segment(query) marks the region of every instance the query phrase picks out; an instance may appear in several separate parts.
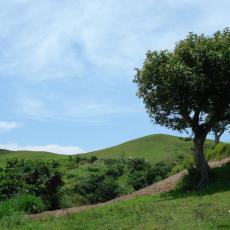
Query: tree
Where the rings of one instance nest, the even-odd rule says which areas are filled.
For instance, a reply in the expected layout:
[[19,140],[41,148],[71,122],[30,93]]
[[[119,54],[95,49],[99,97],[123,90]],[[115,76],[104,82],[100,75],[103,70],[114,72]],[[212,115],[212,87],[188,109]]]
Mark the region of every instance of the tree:
[[223,134],[225,131],[229,129],[229,126],[230,122],[226,120],[225,121],[221,121],[217,123],[213,126],[212,131],[214,133],[215,139],[215,143],[216,145],[219,144],[220,140],[220,138]]
[[185,131],[191,129],[194,134],[193,139],[194,144],[193,153],[195,165],[200,177],[198,186],[202,185],[210,179],[210,169],[204,155],[204,143],[208,134],[217,122],[228,120],[230,116],[230,30],[227,28],[222,31],[218,31],[211,36],[199,35],[190,32],[187,37],[177,43],[173,51],[164,50],[162,51],[148,51],[142,69],[136,69],[136,74],[134,80],[138,87],[137,95],[142,98],[150,118],[156,123],[174,130]]

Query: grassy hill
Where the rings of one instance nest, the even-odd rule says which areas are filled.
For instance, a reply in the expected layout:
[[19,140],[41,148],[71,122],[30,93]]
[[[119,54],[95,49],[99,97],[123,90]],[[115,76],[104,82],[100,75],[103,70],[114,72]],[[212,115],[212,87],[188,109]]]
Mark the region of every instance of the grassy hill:
[[[176,158],[180,154],[191,154],[192,141],[188,142],[182,140],[178,137],[169,135],[159,134],[155,134],[140,138],[129,141],[119,145],[101,150],[88,153],[85,155],[94,155],[100,158],[120,158],[124,153],[126,157],[142,157],[151,162],[155,162],[161,160],[166,161],[170,161]],[[209,139],[206,143],[208,145],[212,143]]]
[[[100,158],[120,158],[123,154],[127,157],[142,157],[151,162],[156,162],[160,160],[171,161],[176,158],[179,154],[190,154],[191,152],[192,142],[186,142],[175,136],[160,134],[156,134],[143,137],[120,144],[112,147],[100,150],[87,153],[80,155],[89,156],[94,155]],[[20,159],[30,159],[34,160],[39,159],[49,160],[54,159],[67,159],[67,156],[48,152],[22,151],[14,151],[0,150],[0,166],[4,165],[7,159],[15,158],[16,157]],[[209,145],[212,142],[210,141],[205,142]]]
[[3,166],[5,163],[7,159],[17,158],[22,159],[28,159],[35,160],[39,159],[50,160],[57,159],[62,159],[66,158],[66,156],[48,152],[36,151],[13,151],[5,150],[1,149],[0,152],[0,166]]
[[178,189],[177,191],[163,194],[137,197],[133,199],[119,202],[96,208],[65,216],[55,216],[40,220],[34,220],[20,216],[10,216],[0,221],[1,229],[40,230],[47,229],[51,230],[64,229],[90,229],[94,230],[101,229],[108,229],[112,230],[123,229],[132,229],[136,230],[143,229],[149,230],[154,229],[162,230],[166,229],[191,230],[196,229],[200,230],[221,229],[230,229],[230,168],[230,163],[220,168],[215,168],[215,174],[217,179],[202,190],[197,192],[189,192],[184,193]]

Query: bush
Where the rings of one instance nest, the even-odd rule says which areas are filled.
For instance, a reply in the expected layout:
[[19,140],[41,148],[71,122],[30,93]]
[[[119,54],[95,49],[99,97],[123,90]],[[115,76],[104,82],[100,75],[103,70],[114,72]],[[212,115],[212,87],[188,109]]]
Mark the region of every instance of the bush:
[[75,186],[74,191],[85,197],[89,200],[90,203],[95,203],[102,202],[110,200],[114,198],[118,195],[118,186],[114,178],[110,177],[105,177],[105,174],[95,174],[91,175],[87,178],[82,178]]
[[97,157],[95,156],[91,156],[88,160],[88,162],[92,165],[96,160],[97,162]]
[[135,172],[131,174],[129,174],[128,179],[129,184],[133,187],[134,190],[138,190],[147,186],[148,184],[147,185],[146,172],[144,171],[139,171]]
[[141,171],[147,169],[145,168],[149,167],[149,164],[144,160],[146,159],[140,158],[131,158],[133,159],[128,159],[127,164],[128,168],[130,173],[137,171]]
[[114,165],[113,165],[107,168],[105,174],[108,176],[112,176],[114,178],[118,178],[118,177],[123,175],[124,171],[124,165],[122,164],[116,164]]
[[170,169],[170,168],[167,164],[162,161],[161,161],[157,163],[152,167],[142,159],[132,159],[128,164],[129,171],[128,176],[128,181],[131,186],[136,190],[143,188],[155,182],[165,178],[169,175]]
[[18,196],[14,198],[16,201],[17,210],[26,212],[28,214],[33,214],[41,212],[45,209],[45,206],[41,198],[33,195],[27,194],[19,196]]
[[0,174],[0,201],[20,194],[34,194],[42,199],[46,205],[48,209],[55,209],[59,207],[60,192],[59,194],[60,188],[63,184],[60,172],[58,170],[58,163],[53,161],[51,162],[24,160],[11,159],[7,161],[6,167],[4,168]]
[[152,175],[154,175],[155,179],[155,181],[157,181],[161,180],[165,178],[169,175],[170,171],[170,167],[164,162],[162,161],[158,161],[160,162],[157,162],[151,170],[152,171]]

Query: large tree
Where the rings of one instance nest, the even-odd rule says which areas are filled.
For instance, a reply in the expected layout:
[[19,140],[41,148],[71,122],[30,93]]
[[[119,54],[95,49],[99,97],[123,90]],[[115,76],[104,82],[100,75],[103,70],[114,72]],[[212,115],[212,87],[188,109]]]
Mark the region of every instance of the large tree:
[[203,185],[210,177],[210,169],[204,155],[204,144],[207,135],[216,123],[230,119],[230,30],[227,28],[222,31],[218,31],[211,36],[199,35],[190,32],[187,37],[177,43],[174,50],[170,51],[166,50],[160,51],[148,51],[142,68],[137,70],[134,80],[138,87],[138,96],[142,98],[151,119],[156,123],[172,129],[181,131],[191,129],[194,134],[193,140],[194,144],[193,154],[196,168],[200,176],[199,186]]

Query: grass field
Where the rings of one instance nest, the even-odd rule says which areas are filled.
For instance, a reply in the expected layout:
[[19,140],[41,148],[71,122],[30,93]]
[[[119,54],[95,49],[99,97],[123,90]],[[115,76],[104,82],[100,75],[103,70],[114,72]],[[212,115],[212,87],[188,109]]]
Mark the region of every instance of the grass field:
[[14,229],[27,230],[58,230],[69,229],[73,230],[98,229],[108,229],[113,230],[126,229],[167,230],[173,229],[184,230],[193,230],[230,229],[230,168],[229,164],[215,170],[216,180],[202,190],[198,192],[183,193],[179,190],[174,192],[157,195],[137,197],[131,200],[122,201],[112,204],[61,217],[54,217],[41,220],[32,220],[27,217],[23,217],[19,215],[10,216],[3,218],[0,222],[2,230]]

